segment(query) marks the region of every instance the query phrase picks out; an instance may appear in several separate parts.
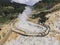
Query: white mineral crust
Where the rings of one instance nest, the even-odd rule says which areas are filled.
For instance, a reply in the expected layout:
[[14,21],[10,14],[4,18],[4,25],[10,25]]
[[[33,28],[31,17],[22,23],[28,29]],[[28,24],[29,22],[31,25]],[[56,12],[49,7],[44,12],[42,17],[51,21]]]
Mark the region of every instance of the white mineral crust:
[[7,42],[3,45],[60,45],[60,42],[54,38],[48,37],[50,36],[42,37],[27,37],[20,35],[20,36],[16,38],[16,39],[9,42]]

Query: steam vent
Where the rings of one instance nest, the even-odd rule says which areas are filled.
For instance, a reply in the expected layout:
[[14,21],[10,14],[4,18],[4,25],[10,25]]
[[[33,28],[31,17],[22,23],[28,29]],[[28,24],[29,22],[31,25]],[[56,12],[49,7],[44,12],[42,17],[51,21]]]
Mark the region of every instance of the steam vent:
[[43,0],[0,0],[0,45],[60,45],[60,0],[45,0],[47,1]]

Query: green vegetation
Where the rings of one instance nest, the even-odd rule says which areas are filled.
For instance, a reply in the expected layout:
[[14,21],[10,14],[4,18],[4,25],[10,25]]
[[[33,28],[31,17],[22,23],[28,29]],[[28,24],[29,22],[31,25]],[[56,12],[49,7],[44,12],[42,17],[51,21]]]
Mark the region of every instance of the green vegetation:
[[18,15],[20,12],[21,14],[24,9],[25,5],[14,3],[7,3],[9,4],[5,3],[1,2],[3,3],[0,3],[0,23],[4,23],[9,22],[13,19],[15,19]]
[[43,1],[38,3],[35,5],[34,6],[36,10],[41,10],[39,11],[43,10],[46,10],[51,8],[55,5],[59,3],[60,3],[60,0],[43,0]]

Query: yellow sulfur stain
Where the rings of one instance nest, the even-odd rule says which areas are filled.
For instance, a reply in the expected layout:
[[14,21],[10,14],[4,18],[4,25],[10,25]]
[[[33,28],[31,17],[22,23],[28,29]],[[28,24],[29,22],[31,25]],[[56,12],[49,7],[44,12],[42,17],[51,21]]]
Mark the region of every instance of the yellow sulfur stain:
[[7,41],[10,41],[17,38],[19,35],[19,34],[12,32],[9,37]]
[[55,37],[59,42],[60,40],[60,34],[58,35],[56,35]]
[[55,37],[55,33],[50,33],[49,36],[51,37]]

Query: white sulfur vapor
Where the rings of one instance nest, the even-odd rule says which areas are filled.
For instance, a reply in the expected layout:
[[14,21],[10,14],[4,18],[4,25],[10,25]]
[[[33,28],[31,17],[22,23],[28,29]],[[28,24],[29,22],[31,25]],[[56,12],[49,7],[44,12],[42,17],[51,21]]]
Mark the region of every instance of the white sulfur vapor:
[[41,1],[43,0],[13,0],[10,2],[14,2],[24,4],[31,6],[35,5],[37,2]]
[[28,6],[26,6],[25,9],[22,14],[18,14],[20,15],[18,16],[20,21],[23,22],[27,20],[28,19],[28,15],[31,15],[32,13],[32,11],[31,7],[28,7],[31,6],[32,6],[38,2],[42,0],[13,0],[10,2],[14,2],[23,4],[30,5]]
[[[28,33],[31,33],[32,32],[33,33],[33,32],[37,32],[37,33],[42,32],[46,30],[46,27],[43,26],[41,25],[37,25],[38,24],[32,23],[32,22],[29,22],[27,20],[30,15],[32,15],[32,7],[30,7],[37,3],[38,2],[42,0],[11,0],[18,3],[22,3],[23,4],[29,5],[25,7],[25,10],[22,12],[22,14],[19,14],[19,16],[18,16],[18,22],[16,23],[16,25],[15,24],[16,28],[18,28],[18,29],[22,29],[23,31],[26,31],[26,34],[28,32]],[[23,30],[24,29],[24,30]]]
[[32,14],[32,9],[28,6],[26,6],[25,9],[21,15],[20,13],[18,17],[20,21],[21,23],[22,21],[22,23],[27,21],[28,17],[28,16]]
[[[25,7],[25,9],[22,14],[19,14],[18,18],[19,20],[18,20],[18,23],[16,24],[16,26],[18,29],[22,29],[23,31],[26,31],[26,34],[28,31],[29,33],[31,32],[34,33],[34,32],[37,32],[37,33],[42,32],[47,29],[44,26],[41,26],[41,25],[39,27],[35,23],[29,22],[27,21],[28,18],[32,14],[32,8],[28,6]],[[24,29],[24,30],[23,29]]]
[[20,22],[25,22],[28,18],[28,16],[32,14],[32,10],[31,7],[28,7],[31,6],[32,6],[38,2],[42,0],[13,0],[10,2],[14,2],[23,4],[30,5],[28,6],[26,6],[25,9],[22,14],[19,14],[19,17],[18,15]]

